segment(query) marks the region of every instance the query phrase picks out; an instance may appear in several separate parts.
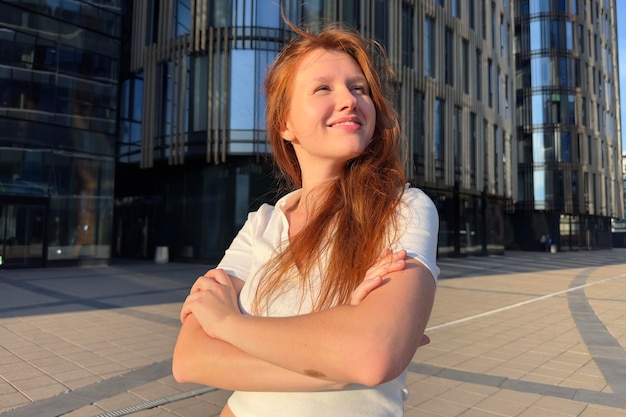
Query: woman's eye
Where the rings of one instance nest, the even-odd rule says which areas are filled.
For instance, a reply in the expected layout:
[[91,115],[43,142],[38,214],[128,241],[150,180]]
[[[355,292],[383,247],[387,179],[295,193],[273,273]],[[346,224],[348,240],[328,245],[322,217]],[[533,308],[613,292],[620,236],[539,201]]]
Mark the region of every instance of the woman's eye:
[[367,94],[368,92],[366,87],[362,85],[356,85],[352,87],[352,90],[355,91],[359,92],[363,94]]
[[318,86],[315,90],[316,91],[329,91],[330,89],[329,87],[325,85],[320,85],[322,86]]

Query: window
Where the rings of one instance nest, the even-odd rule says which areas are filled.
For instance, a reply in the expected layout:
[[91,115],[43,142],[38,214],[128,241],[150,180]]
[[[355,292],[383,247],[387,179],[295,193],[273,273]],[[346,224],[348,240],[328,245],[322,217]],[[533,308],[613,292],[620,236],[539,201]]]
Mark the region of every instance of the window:
[[496,7],[495,2],[491,2],[491,42],[494,49],[496,48],[496,22],[497,18]]
[[462,143],[463,145],[462,136],[463,127],[462,112],[462,107],[455,106],[453,115],[454,119],[452,125],[454,131],[452,135],[454,142],[454,153],[455,175],[460,175],[461,171],[462,161]]
[[158,40],[159,25],[158,25],[160,13],[160,2],[147,2],[147,8],[146,27],[145,40],[146,46],[156,43]]
[[470,181],[472,185],[476,185],[476,156],[477,136],[476,113],[472,112],[471,111],[469,119],[469,131],[470,135],[469,150],[469,159],[470,177]]
[[434,120],[434,138],[433,149],[435,164],[436,178],[444,178],[445,140],[445,101],[440,98],[435,99]]
[[500,135],[500,131],[497,125],[495,123],[493,126],[494,154],[493,157],[493,163],[494,177],[497,181],[499,177],[498,173],[498,169],[499,161],[502,156],[502,139]]
[[504,54],[506,43],[506,34],[504,21],[504,17],[501,13],[500,18],[500,56],[504,58]]
[[360,0],[343,0],[342,5],[341,16],[341,20],[349,24],[353,27],[359,29],[360,27],[360,23],[359,19],[360,15]]
[[482,33],[483,39],[486,39],[487,32],[486,23],[487,16],[486,13],[486,2],[489,0],[481,0],[481,9],[482,21],[481,19],[482,27]]
[[485,118],[483,121],[483,138],[482,142],[483,152],[483,185],[486,189],[488,187],[489,179],[489,163],[488,165],[489,157],[489,148],[488,144],[489,126],[488,122]]
[[[232,8],[231,4],[232,0],[215,0],[208,3],[209,7],[207,13],[208,13],[207,20],[207,27],[226,27],[232,25],[231,18],[232,20],[231,12]],[[156,3],[161,3],[157,1]],[[149,4],[153,2],[149,2]]]
[[413,115],[413,134],[415,139],[414,148],[414,158],[416,165],[417,175],[424,175],[424,152],[425,148],[424,135],[424,127],[425,107],[424,94],[418,90],[414,90],[413,99],[414,112]]
[[462,0],[451,0],[452,4],[452,16],[460,19],[461,17],[461,8],[460,1]]
[[388,37],[387,30],[388,26],[387,11],[387,4],[386,0],[375,0],[374,5],[375,12],[374,19],[374,38],[384,46],[386,47],[388,42]]
[[[301,6],[302,20],[307,26],[312,27],[317,27],[323,15],[323,0],[307,0],[306,2],[302,2]],[[260,7],[268,10],[272,10],[275,6],[266,5]],[[375,19],[375,28],[377,28],[379,23]],[[377,14],[377,16],[384,17],[384,11],[383,14]]]
[[475,85],[475,94],[477,102],[482,100],[482,81],[481,83],[482,75],[482,55],[480,49],[476,49],[476,64]]
[[571,157],[571,134],[568,130],[561,133],[560,144],[559,149],[560,147],[559,157],[560,155],[560,162],[564,162],[567,163],[572,162]]
[[578,41],[579,51],[580,53],[584,53],[584,29],[581,23],[578,26]]
[[454,86],[454,77],[455,73],[454,62],[454,37],[452,29],[446,27],[445,36],[445,46],[444,50],[445,58],[445,83],[451,86]]
[[426,16],[424,27],[424,74],[427,76],[434,77],[436,68],[435,67],[435,50],[434,27],[434,19]]
[[493,107],[494,83],[494,68],[493,64],[492,59],[488,59],[488,105],[490,108]]
[[468,22],[470,29],[474,30],[475,28],[475,6],[474,1],[476,0],[467,0],[467,4]]
[[414,9],[411,5],[403,3],[402,10],[402,64],[407,67],[413,68],[413,55],[414,47],[413,26]]
[[463,87],[463,91],[465,94],[469,94],[469,42],[463,38],[462,45],[462,71]]
[[175,17],[174,18],[175,33],[176,37],[185,35],[190,33],[191,18],[190,5],[190,0],[178,0],[176,3]]

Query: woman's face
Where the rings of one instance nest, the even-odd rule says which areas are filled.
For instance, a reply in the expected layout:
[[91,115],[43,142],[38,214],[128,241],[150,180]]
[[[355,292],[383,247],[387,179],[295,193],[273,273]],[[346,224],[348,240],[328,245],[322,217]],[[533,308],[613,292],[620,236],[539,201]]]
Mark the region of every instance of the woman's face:
[[369,86],[358,63],[348,54],[342,52],[319,49],[309,53],[301,60],[293,82],[290,111],[281,136],[292,143],[303,172],[313,166],[318,170],[326,170],[328,174],[337,174],[343,170],[347,161],[360,155],[372,139],[376,117],[376,111],[370,95]]

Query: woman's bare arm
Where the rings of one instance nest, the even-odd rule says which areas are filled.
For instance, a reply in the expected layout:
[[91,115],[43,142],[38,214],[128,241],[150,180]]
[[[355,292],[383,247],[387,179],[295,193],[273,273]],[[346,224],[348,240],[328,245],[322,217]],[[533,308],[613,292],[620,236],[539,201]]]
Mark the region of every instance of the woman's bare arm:
[[404,269],[387,275],[384,284],[369,294],[358,305],[340,306],[306,315],[283,318],[269,318],[244,316],[233,310],[232,303],[236,296],[229,280],[216,281],[187,304],[190,311],[196,310],[202,318],[200,322],[206,334],[226,342],[254,357],[302,375],[344,383],[358,383],[373,386],[395,378],[406,368],[420,343],[434,302],[435,282],[429,270],[416,260],[409,258]]
[[315,391],[340,389],[348,385],[306,376],[288,370],[254,357],[246,353],[226,342],[209,337],[204,331],[192,314],[186,319],[181,328],[174,351],[172,371],[176,380],[181,383],[190,382],[202,384],[228,390],[247,391]]
[[[177,381],[199,383],[224,389],[244,391],[312,391],[340,389],[348,384],[312,377],[277,366],[248,354],[228,343],[211,337],[206,334],[192,313],[191,315],[183,317],[183,323],[173,355],[173,374]],[[382,283],[382,275],[403,268],[405,252],[401,251],[396,253],[386,252],[368,272],[363,282],[352,294],[351,305],[357,305]],[[234,293],[239,294],[244,281],[224,274],[230,281]],[[198,283],[192,287],[191,293],[202,291],[202,285]],[[429,343],[426,337],[421,344]],[[217,271],[209,271],[208,276]]]

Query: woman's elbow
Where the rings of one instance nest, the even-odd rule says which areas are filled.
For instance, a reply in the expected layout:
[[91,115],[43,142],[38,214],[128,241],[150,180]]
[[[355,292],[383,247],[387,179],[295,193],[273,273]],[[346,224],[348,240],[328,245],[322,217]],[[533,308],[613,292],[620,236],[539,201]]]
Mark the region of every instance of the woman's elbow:
[[377,386],[390,381],[399,376],[408,366],[408,362],[399,359],[396,352],[383,352],[380,351],[368,357],[365,364],[355,365],[354,374],[355,383],[371,387]]
[[180,347],[177,346],[174,350],[172,358],[172,374],[175,380],[180,383],[185,383],[196,382],[195,377],[196,365],[193,360],[193,355],[189,352],[182,351]]

